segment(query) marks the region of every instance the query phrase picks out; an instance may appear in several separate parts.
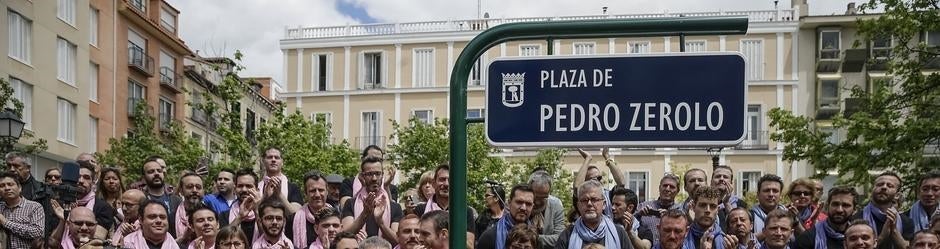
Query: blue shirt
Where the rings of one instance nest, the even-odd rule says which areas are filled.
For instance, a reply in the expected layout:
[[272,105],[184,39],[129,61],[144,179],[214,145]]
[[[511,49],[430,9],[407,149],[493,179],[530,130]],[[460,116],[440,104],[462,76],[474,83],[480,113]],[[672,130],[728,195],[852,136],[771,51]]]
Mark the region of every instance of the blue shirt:
[[204,202],[209,204],[210,208],[214,210],[218,214],[229,211],[231,207],[228,202],[223,196],[215,194],[209,194],[204,196]]

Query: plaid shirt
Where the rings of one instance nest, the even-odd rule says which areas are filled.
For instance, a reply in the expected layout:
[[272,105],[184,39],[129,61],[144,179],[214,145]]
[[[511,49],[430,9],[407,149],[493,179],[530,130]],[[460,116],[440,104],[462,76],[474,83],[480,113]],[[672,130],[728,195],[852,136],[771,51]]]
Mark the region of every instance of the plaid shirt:
[[30,248],[31,242],[43,237],[44,227],[44,213],[41,205],[36,202],[21,197],[20,202],[15,206],[7,206],[6,202],[0,201],[0,213],[8,220],[2,226],[8,233],[10,244],[10,248]]

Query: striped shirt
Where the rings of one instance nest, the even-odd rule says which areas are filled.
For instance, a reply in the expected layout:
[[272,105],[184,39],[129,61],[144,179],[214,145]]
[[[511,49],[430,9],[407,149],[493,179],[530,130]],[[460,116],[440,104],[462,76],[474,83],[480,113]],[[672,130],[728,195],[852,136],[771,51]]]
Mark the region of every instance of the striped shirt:
[[8,231],[10,246],[9,248],[29,248],[32,242],[43,237],[44,227],[44,213],[42,207],[39,203],[20,197],[19,203],[13,206],[8,206],[6,202],[0,200],[0,214],[6,218],[6,222],[1,225]]

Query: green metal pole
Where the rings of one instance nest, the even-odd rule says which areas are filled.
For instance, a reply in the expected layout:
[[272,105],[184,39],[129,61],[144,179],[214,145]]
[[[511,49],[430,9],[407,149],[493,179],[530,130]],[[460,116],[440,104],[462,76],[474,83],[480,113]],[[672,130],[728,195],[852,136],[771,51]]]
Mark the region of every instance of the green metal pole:
[[554,39],[552,38],[547,38],[547,55],[553,55],[554,53]]
[[[748,21],[747,16],[725,16],[721,17],[694,17],[639,19],[612,19],[581,21],[557,21],[516,23],[499,25],[482,32],[468,43],[456,60],[450,81],[450,138],[450,196],[449,205],[450,225],[449,249],[466,249],[466,233],[468,224],[466,219],[467,207],[467,127],[468,121],[466,117],[467,99],[467,80],[474,62],[487,49],[500,43],[518,40],[566,39],[585,38],[659,36],[696,35],[730,35],[747,33]],[[550,41],[548,46],[551,50],[553,46]],[[496,83],[489,80],[489,84]]]

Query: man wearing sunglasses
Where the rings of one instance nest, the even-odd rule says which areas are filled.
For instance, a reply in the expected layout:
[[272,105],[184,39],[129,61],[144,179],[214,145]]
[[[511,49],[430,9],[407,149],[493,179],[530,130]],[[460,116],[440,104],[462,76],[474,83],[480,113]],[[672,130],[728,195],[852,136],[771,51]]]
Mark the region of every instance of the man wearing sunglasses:
[[[577,192],[577,188],[583,183],[587,181],[593,180],[603,184],[603,174],[597,166],[591,165],[592,157],[589,153],[579,148],[580,155],[584,158],[584,162],[578,172],[572,187],[573,192]],[[625,182],[623,178],[624,174],[617,168],[616,163],[613,158],[610,157],[608,148],[602,149],[602,154],[605,160],[605,164],[608,168],[616,185],[624,186]],[[605,206],[602,213],[608,217],[613,217],[613,212],[611,206],[611,202],[609,199],[609,189],[602,189],[602,194],[605,199]],[[577,197],[575,193],[574,199],[577,200]]]

